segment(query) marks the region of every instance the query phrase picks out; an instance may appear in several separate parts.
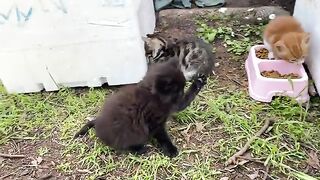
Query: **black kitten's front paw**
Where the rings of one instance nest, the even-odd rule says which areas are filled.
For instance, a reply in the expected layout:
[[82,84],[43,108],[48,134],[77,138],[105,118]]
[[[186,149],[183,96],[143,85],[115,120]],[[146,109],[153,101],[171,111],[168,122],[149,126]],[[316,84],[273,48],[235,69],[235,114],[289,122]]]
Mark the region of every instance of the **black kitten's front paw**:
[[203,86],[207,84],[207,76],[206,76],[203,74],[199,74],[196,80],[195,79],[198,88],[202,88]]
[[164,155],[165,155],[171,158],[176,157],[179,153],[177,147],[173,145],[171,145],[163,147],[163,151]]
[[142,145],[134,145],[136,146],[131,146],[129,147],[129,151],[133,154],[138,155],[142,155],[146,153],[147,153],[148,150],[147,150],[146,146]]

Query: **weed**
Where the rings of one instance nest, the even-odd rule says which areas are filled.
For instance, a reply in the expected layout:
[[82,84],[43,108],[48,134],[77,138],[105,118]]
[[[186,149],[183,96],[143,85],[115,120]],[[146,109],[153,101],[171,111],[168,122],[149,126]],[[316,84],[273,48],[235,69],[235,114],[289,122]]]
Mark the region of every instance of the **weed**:
[[71,165],[70,163],[62,163],[58,165],[57,168],[59,171],[66,173],[71,173],[72,172]]
[[40,147],[37,151],[37,152],[39,156],[43,156],[49,153],[49,149],[46,147]]
[[262,24],[258,25],[240,25],[235,27],[231,26],[228,27],[224,26],[216,27],[211,27],[202,21],[199,20],[197,23],[198,24],[197,33],[199,37],[200,37],[207,42],[210,43],[214,42],[217,38],[223,40],[224,44],[227,48],[227,51],[239,56],[244,54],[248,52],[249,48],[255,44],[261,43],[261,41],[263,26]]

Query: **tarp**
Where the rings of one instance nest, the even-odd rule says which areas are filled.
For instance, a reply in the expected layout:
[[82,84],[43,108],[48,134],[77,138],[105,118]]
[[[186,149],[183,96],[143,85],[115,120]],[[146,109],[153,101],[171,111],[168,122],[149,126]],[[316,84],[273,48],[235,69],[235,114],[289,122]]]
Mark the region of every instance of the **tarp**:
[[[191,0],[155,0],[155,10],[158,11],[162,9],[171,8],[191,8],[192,5]],[[225,0],[196,0],[195,3],[196,6],[201,7],[211,7],[215,6],[216,7],[220,7],[224,5],[225,4]]]

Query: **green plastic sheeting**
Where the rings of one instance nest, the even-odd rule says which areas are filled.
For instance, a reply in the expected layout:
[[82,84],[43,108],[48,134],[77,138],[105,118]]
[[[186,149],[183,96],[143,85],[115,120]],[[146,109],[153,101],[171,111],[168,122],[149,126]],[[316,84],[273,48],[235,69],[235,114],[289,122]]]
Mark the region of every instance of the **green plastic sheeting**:
[[[169,8],[191,8],[191,0],[155,0],[155,10],[158,11],[162,9]],[[223,6],[225,4],[225,0],[196,0],[195,3],[196,6],[201,7],[210,7],[214,6],[219,7]]]

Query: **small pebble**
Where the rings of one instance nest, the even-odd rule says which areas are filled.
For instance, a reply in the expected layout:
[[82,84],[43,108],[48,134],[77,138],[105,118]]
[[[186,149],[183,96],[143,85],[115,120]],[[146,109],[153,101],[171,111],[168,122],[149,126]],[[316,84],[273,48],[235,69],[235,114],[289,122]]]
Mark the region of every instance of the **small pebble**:
[[255,8],[251,8],[246,11],[250,12],[254,10],[254,9]]
[[270,21],[271,20],[275,19],[276,15],[274,14],[270,14],[269,17]]
[[227,8],[219,8],[219,10],[218,11],[222,13],[225,13],[227,10]]

